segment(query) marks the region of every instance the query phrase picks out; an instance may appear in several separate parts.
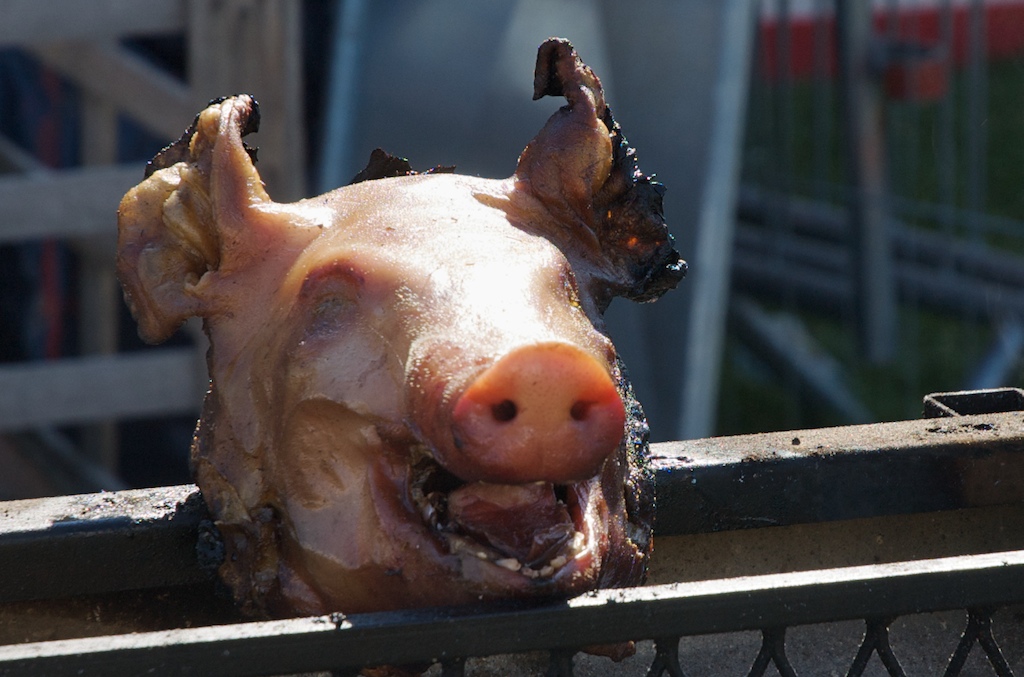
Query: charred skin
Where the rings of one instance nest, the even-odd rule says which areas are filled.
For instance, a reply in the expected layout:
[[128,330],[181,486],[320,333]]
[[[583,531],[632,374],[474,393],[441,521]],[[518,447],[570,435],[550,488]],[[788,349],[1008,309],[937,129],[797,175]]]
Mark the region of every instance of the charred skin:
[[282,615],[369,611],[511,598],[568,597],[590,589],[642,583],[652,546],[653,484],[647,461],[647,426],[613,347],[604,333],[601,314],[614,295],[649,301],[675,285],[685,271],[661,215],[661,188],[643,175],[604,101],[600,82],[564,40],[549,40],[538,53],[537,94],[565,95],[567,101],[523,153],[513,177],[500,181],[448,174],[443,167],[419,176],[402,161],[378,152],[352,185],[294,204],[276,204],[266,195],[243,136],[258,127],[257,102],[246,94],[217,101],[200,113],[184,137],[154,158],[143,182],[125,196],[119,210],[118,274],[143,339],[159,343],[191,315],[201,316],[211,344],[208,360],[211,383],[192,445],[192,469],[224,540],[226,556],[219,572],[244,608],[255,614]]

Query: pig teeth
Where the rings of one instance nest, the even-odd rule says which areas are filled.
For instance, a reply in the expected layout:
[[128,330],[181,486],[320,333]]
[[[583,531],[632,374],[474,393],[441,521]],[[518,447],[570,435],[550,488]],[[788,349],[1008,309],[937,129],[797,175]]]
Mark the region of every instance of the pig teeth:
[[569,544],[568,551],[572,554],[574,558],[578,557],[586,552],[584,547],[586,539],[584,534],[579,531],[575,531],[571,543]]
[[[549,577],[564,566],[570,560],[564,555],[559,555],[551,560],[544,566],[539,569],[535,569],[524,565],[519,569],[520,574],[532,579]],[[500,560],[496,563],[507,568],[512,568],[502,562],[517,562],[511,559],[509,560]]]
[[518,560],[514,558],[503,558],[495,561],[495,564],[511,571],[518,571],[522,568],[522,564]]

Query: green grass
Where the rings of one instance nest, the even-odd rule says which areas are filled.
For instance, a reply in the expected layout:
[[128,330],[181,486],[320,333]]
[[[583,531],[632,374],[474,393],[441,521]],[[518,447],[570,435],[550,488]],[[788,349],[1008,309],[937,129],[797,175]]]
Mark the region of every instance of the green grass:
[[993,65],[990,72],[989,113],[984,122],[989,139],[987,171],[988,211],[1007,217],[1024,220],[1024,60],[1003,62]]
[[[881,421],[919,417],[922,396],[930,392],[961,389],[990,346],[994,333],[985,321],[929,311],[907,304],[900,307],[897,358],[889,365],[870,365],[861,358],[856,343],[854,327],[837,319],[801,312],[810,334],[842,364],[845,383]],[[823,95],[809,83],[794,83],[787,103],[770,101],[771,86],[762,83],[752,92],[743,164],[743,180],[809,197],[826,198],[829,194],[823,187],[844,182],[843,142],[834,85],[823,93],[829,105],[825,118],[815,118],[815,105]],[[887,166],[890,189],[897,195],[924,203],[941,203],[948,195],[944,187],[952,181],[952,206],[967,209],[970,168],[966,145],[968,89],[964,74],[957,74],[954,83],[953,149],[950,154],[942,111],[938,103],[888,102],[884,110],[889,151]],[[732,337],[726,347],[717,431],[723,434],[822,426],[842,423],[835,414],[762,366]],[[982,211],[1024,222],[1024,58],[989,64],[988,93],[981,124],[985,139]],[[964,237],[966,231],[962,224],[952,227],[921,215],[899,214],[903,222]],[[1024,254],[1024,231],[1018,234],[986,234],[988,243]],[[798,312],[793,304],[780,299],[760,299],[776,310]],[[788,133],[775,122],[790,114],[794,123]],[[1015,374],[1019,382],[1024,382],[1024,374]],[[815,131],[826,133],[815,139]]]

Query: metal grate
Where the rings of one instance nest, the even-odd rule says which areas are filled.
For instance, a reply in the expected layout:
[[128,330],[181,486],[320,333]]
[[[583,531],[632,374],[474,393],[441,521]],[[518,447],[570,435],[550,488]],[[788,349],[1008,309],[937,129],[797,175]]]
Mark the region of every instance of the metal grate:
[[[245,623],[231,611],[195,613],[217,598],[208,565],[217,555],[197,488],[184,486],[0,504],[0,617],[19,605],[47,605],[54,610],[83,598],[101,614],[130,598],[146,619],[180,598],[193,615],[152,631],[0,646],[0,675],[275,675],[329,670],[342,676],[368,665],[427,665],[440,661],[442,675],[467,675],[467,658],[549,650],[548,675],[574,675],[578,648],[634,640],[655,640],[649,663],[640,667],[649,675],[695,675],[707,672],[679,647],[717,633],[760,632],[760,645],[737,657],[747,675],[817,675],[794,657],[791,637],[810,624],[864,623],[863,641],[839,653],[847,675],[867,675],[878,661],[888,675],[905,675],[906,651],[890,639],[894,621],[943,610],[967,610],[961,636],[942,647],[945,676],[968,675],[983,655],[997,677],[1014,674],[1004,650],[1020,646],[1000,646],[992,625],[1007,616],[1006,607],[1024,603],[1024,550],[1018,537],[1003,551],[669,583],[630,589],[601,591],[563,602],[545,605],[439,609]],[[1019,412],[986,413],[985,409],[1003,410],[1015,394],[990,392],[974,398],[963,393],[932,395],[949,418],[730,437],[651,445],[659,495],[658,538],[742,529],[966,509],[1018,511],[1024,500],[1024,416]]]

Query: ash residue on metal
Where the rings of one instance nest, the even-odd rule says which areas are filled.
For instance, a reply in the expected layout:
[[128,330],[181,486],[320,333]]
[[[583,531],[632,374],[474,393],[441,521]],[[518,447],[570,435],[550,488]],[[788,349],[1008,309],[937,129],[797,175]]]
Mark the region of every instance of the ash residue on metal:
[[628,520],[642,532],[647,534],[648,541],[636,544],[644,552],[650,551],[650,536],[654,526],[656,502],[655,491],[655,475],[650,463],[649,436],[650,431],[644,411],[634,392],[625,364],[619,359],[617,363],[619,375],[617,386],[626,410],[626,428],[624,442],[628,468],[624,490]]
[[196,555],[199,567],[203,572],[212,577],[216,575],[218,569],[225,559],[225,548],[223,540],[213,521],[209,519],[205,519],[199,522],[197,530]]

